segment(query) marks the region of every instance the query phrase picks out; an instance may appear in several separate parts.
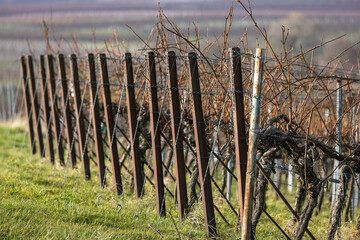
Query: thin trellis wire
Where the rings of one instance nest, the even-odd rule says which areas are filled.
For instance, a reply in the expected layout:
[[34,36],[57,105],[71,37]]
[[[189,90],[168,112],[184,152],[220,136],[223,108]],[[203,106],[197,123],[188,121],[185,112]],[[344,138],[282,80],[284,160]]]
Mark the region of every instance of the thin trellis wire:
[[[16,148],[15,147],[17,137],[19,130],[19,128],[16,128],[15,136],[14,139],[12,149]],[[22,100],[20,104],[20,106],[19,110],[22,111],[23,111],[24,105],[24,100]],[[19,76],[19,83],[20,83],[18,87],[18,91],[20,88],[21,82],[22,78],[23,77]],[[19,97],[19,94],[17,94],[15,99],[15,105]],[[8,137],[9,137],[10,132],[11,128],[9,128]],[[25,85],[27,85],[27,78],[26,81]],[[24,96],[23,96],[24,98],[26,97]]]
[[[84,147],[82,150],[80,158],[81,161],[83,161],[84,157],[85,150],[87,147],[88,137],[90,133],[90,128],[92,119],[91,119],[89,124],[88,129],[85,140]],[[82,96],[82,98],[79,111],[78,114],[79,116],[82,113],[83,103],[84,102],[86,89],[88,88],[88,84],[87,82],[84,88],[85,89],[84,92]],[[83,164],[80,164],[79,173],[77,178],[75,191],[79,190],[78,189],[78,185],[80,177],[80,175],[82,167]],[[78,121],[75,122],[77,122],[74,130],[74,138],[72,139],[75,139],[75,135],[78,123]],[[90,154],[88,151],[88,155]]]
[[[19,87],[21,84],[22,76],[20,75],[18,80],[17,89],[14,99],[15,99],[15,104],[12,106],[13,110],[11,111],[15,112],[14,109],[15,111],[15,106],[19,95],[20,89],[20,87]],[[10,127],[7,134],[7,138],[8,140],[10,135],[11,129],[11,128]],[[23,107],[24,101],[21,101],[20,109],[24,108]],[[19,127],[18,129],[17,127],[15,135],[15,139],[16,139],[18,132]],[[9,147],[9,145],[10,141],[7,142],[7,147]]]
[[[36,124],[35,128],[37,132],[37,130],[40,124],[40,128],[41,127],[40,123],[41,117],[41,110],[43,107],[43,103],[40,98],[40,104],[38,110],[38,116],[36,120]],[[37,84],[35,83],[34,95],[33,99],[36,100],[38,100],[38,95],[39,89],[38,91],[39,84]],[[43,148],[41,154],[41,159],[45,154],[45,144],[43,144]],[[41,150],[40,147],[40,143],[39,146],[39,151]],[[35,140],[33,143],[34,146],[35,142]],[[34,65],[36,65],[36,60],[35,63]],[[38,104],[38,102],[34,103],[37,104]]]
[[[133,140],[133,144],[135,142],[136,136],[137,135],[139,131],[140,115],[144,106],[145,98],[146,95],[144,91],[143,96],[143,97],[141,101],[140,107],[137,118],[137,123],[135,128],[135,132]],[[146,178],[149,167],[148,161],[146,161],[146,162],[148,166],[146,169],[146,172],[144,173],[144,177],[141,191],[141,195],[143,195],[143,193],[145,186]],[[142,199],[141,197],[138,204],[137,212],[136,210],[136,212],[133,217],[133,218],[137,218],[138,216],[138,212],[139,212]]]
[[[33,98],[34,100],[36,99],[37,101],[38,90],[38,86],[36,83],[33,90]],[[40,111],[39,114],[36,120],[36,125],[34,130],[37,131],[38,127],[40,123]],[[33,107],[35,106],[31,107],[31,111],[29,111],[29,115],[28,118],[34,114],[36,114],[32,112],[32,109],[36,107]],[[34,134],[34,140],[32,144],[31,148],[32,150],[35,146],[35,131]],[[41,153],[41,156],[45,156],[43,155],[44,153],[45,147],[44,147]],[[42,101],[40,104],[39,111],[42,107]],[[33,89],[28,88],[29,92],[30,91]],[[31,79],[31,76],[27,77],[30,79]],[[28,80],[28,84],[27,88],[29,86],[29,82]],[[40,143],[39,145],[39,152],[40,150]],[[30,70],[29,73],[27,74],[30,74]],[[33,99],[31,97],[29,98]],[[32,102],[31,105],[33,104]],[[31,93],[29,94],[31,95]],[[35,104],[37,104],[36,102]]]
[[[116,139],[116,133],[117,123],[121,106],[122,99],[123,97],[123,93],[125,90],[125,85],[123,85],[123,87],[121,91],[121,94],[118,105],[117,112],[115,119],[115,122],[113,131],[112,142],[115,137]],[[128,171],[123,182],[123,186],[122,193],[120,197],[120,202],[116,204],[116,208],[117,210],[119,206],[119,212],[122,208],[122,204],[121,206],[123,200],[124,194],[124,186],[127,180],[127,177],[130,175]],[[129,154],[129,158],[128,165],[127,169],[129,169],[130,163],[131,161],[130,156],[131,158],[131,154]],[[127,149],[124,149],[124,152],[123,154],[127,154],[125,151]],[[110,150],[109,148],[109,156],[110,154],[111,148]],[[124,160],[125,162],[125,159]]]
[[[86,134],[85,140],[84,147],[82,150],[81,160],[83,161],[85,151],[88,147],[88,141],[90,133],[92,119],[91,116],[91,111],[93,111],[93,108],[90,108],[90,119],[88,124],[88,128]],[[86,83],[85,81],[84,91],[84,95],[83,93],[82,98],[78,115],[79,115],[82,113],[83,105],[84,107],[85,95],[86,89],[90,87],[91,86],[88,86],[90,82],[88,80]],[[75,191],[77,192],[78,190],[78,188],[80,177],[82,166],[84,164],[81,164],[79,170],[77,178],[76,183]],[[87,152],[89,159],[90,157],[90,151]],[[86,71],[86,74],[88,74],[88,71]],[[77,59],[79,59],[78,57]],[[88,69],[87,67],[86,69]]]
[[[17,159],[20,159],[20,155],[21,155],[25,147],[25,143],[26,135],[27,135],[31,134],[28,132],[23,136],[22,145],[21,143],[22,147],[21,148],[22,150],[18,152]],[[32,108],[30,108],[28,113],[26,117],[26,121],[29,121],[30,116],[32,116]],[[29,80],[28,76],[25,81],[25,89],[28,89],[28,84]],[[15,137],[13,145],[13,150],[15,147],[16,143],[16,139]],[[23,104],[23,108],[25,107]],[[34,145],[30,146],[33,147],[33,146]],[[24,97],[26,97],[25,95]],[[32,151],[32,148],[31,149]]]
[[[116,139],[116,135],[117,123],[120,111],[122,99],[123,98],[123,94],[125,90],[125,84],[122,84],[122,88],[121,89],[119,101],[117,107],[117,111],[115,119],[115,125],[114,123],[113,133],[111,139],[111,144],[109,147],[108,161],[109,159],[110,161],[110,156],[111,150],[113,143],[114,139]],[[124,194],[124,185],[126,181],[126,178],[125,180],[122,187],[123,187],[122,192],[120,199],[120,202],[116,204],[116,210],[119,206],[120,207],[119,211],[121,210],[122,206],[123,205],[121,205]],[[125,154],[126,154],[125,150],[124,153]],[[127,179],[127,176],[126,177]]]
[[[344,74],[348,75],[351,74],[357,76],[359,76],[359,74],[353,73],[355,71],[349,71],[345,70],[342,68],[338,68],[329,66],[325,66],[317,64],[313,64],[309,65],[298,63],[292,61],[291,66],[294,66],[303,67],[308,70],[311,70],[311,72],[314,72],[314,70],[321,70],[322,73],[325,70],[331,70],[336,71],[340,74]],[[229,58],[231,57],[219,57],[215,55],[214,54],[215,58],[210,57],[206,57],[202,55],[197,55],[189,57],[196,57],[197,59],[204,60],[208,63],[209,65],[211,60],[213,64],[217,64],[225,62],[231,59]],[[254,54],[250,53],[239,52],[234,56],[245,56],[253,58],[257,57]],[[123,56],[118,56],[120,57],[106,57],[107,60],[117,61],[121,62],[123,60]],[[134,60],[141,61],[145,61],[145,57],[143,56],[132,56],[133,61]],[[181,59],[187,59],[188,57],[189,56],[181,55],[174,55],[176,58]],[[167,58],[167,55],[155,55],[156,58],[165,59]],[[273,58],[268,58],[263,59],[268,62],[273,61],[277,61]],[[287,60],[282,60],[281,63],[284,64],[288,64]],[[242,65],[252,65],[250,64],[242,61]],[[275,65],[274,68],[279,68],[279,66]],[[96,58],[100,57],[97,55],[95,55],[95,59]],[[81,57],[78,59],[82,59],[86,57]]]
[[[298,185],[291,184],[275,180],[272,180],[272,182],[282,185],[292,187],[296,189],[302,189],[307,190],[306,186]],[[325,193],[325,194],[333,196],[341,196],[341,194],[331,193],[333,192],[328,191],[326,192]],[[360,197],[358,198],[357,198],[353,196],[350,198],[355,199],[359,199],[360,201]],[[254,178],[259,179],[263,180],[264,179],[260,177],[256,177]],[[321,188],[325,189],[329,189],[330,188],[324,187]]]
[[[220,95],[218,92],[197,92],[203,95],[209,95],[213,98],[215,98],[215,96]],[[135,85],[132,87],[140,89],[144,89],[146,92],[148,88],[145,83],[145,85]],[[108,85],[113,86],[122,86],[121,96],[120,99],[122,98],[123,90],[125,86],[120,84],[111,83]],[[166,91],[170,90],[164,85],[158,85],[159,90],[160,89],[165,89],[165,92]],[[188,90],[190,89],[180,89],[179,87],[179,90],[185,90],[184,94],[188,95],[190,91]],[[220,121],[213,121],[214,125],[219,124],[220,128],[221,118]],[[210,155],[213,154],[214,144],[215,146],[215,140],[212,145],[212,150],[210,154]],[[141,61],[141,60],[145,60],[143,58],[139,58],[133,57],[133,59]],[[138,209],[135,215],[137,215],[138,212],[140,208],[141,200],[139,202]],[[143,94],[143,99],[141,108],[142,108],[144,101],[145,95],[145,91]],[[232,93],[231,91],[227,91],[226,98]],[[120,103],[118,105],[118,111],[116,117],[119,115]],[[38,124],[41,117],[41,114],[39,114],[37,121]],[[113,134],[111,143],[114,139],[115,135],[116,135],[114,130],[114,134]],[[79,80],[82,82],[87,82],[89,81],[83,80]],[[143,187],[144,188],[146,178],[144,178],[144,182]],[[218,128],[217,127],[216,134],[218,134]],[[72,143],[72,146],[75,138],[74,136]],[[111,60],[116,61],[115,59],[112,59],[108,58]],[[251,96],[252,93],[247,93]],[[116,121],[115,124],[114,128],[116,128]],[[191,233],[191,228],[190,230],[189,237]],[[152,157],[150,153],[149,158]],[[186,58],[183,55],[182,58]],[[140,72],[141,75],[144,72]],[[227,99],[224,104],[225,105],[227,101]],[[139,120],[138,119],[137,126],[139,122]],[[68,93],[68,95],[70,91],[69,89]],[[160,117],[162,115],[159,115],[159,119]],[[112,143],[110,147],[111,150]],[[211,164],[208,164],[208,168],[209,166]],[[197,203],[198,205],[199,201],[199,199]],[[34,93],[37,94],[37,91]],[[63,127],[63,124],[60,126]],[[165,191],[164,195],[167,192]],[[222,118],[222,114],[220,117]],[[105,169],[105,173],[106,175],[106,171]],[[221,61],[224,60],[223,58]],[[185,108],[184,104],[183,107]],[[30,112],[32,109],[31,107]],[[314,76],[317,77],[319,76]],[[99,84],[98,87],[99,89]],[[68,102],[68,97],[67,100]],[[82,103],[81,106],[83,105]],[[91,125],[90,123],[89,126]],[[138,132],[137,130],[136,133]],[[87,136],[88,137],[89,133]],[[45,146],[44,149],[45,151]],[[206,171],[207,173],[207,168]],[[105,180],[105,175],[104,178]]]
[[[193,56],[189,56],[195,58],[202,60],[209,61],[209,62],[212,61],[217,62],[217,63],[226,61],[231,59],[228,57],[218,57],[215,55],[214,54],[215,57],[208,57],[201,55],[197,55]],[[241,52],[237,52],[235,56],[241,56],[256,57],[254,54]],[[122,56],[120,57],[106,57],[107,60],[117,61],[121,61],[123,57]],[[132,59],[135,60],[143,61],[147,59],[143,56],[132,56]],[[188,59],[188,56],[182,55],[172,55],[178,59],[184,59],[184,60]],[[165,59],[169,56],[165,55],[155,55],[155,58]],[[97,58],[100,56],[96,55]]]
[[[71,141],[70,148],[67,153],[67,158],[65,162],[64,177],[63,182],[64,184],[67,176],[67,171],[70,159],[71,152],[72,152],[75,140],[77,129],[78,120],[77,122],[76,120],[76,124],[74,128],[72,133],[73,137]],[[66,103],[64,107],[64,119],[65,117],[65,107],[68,103],[70,106],[69,99],[70,98],[69,95],[71,94],[70,87],[67,92],[67,96]],[[82,99],[83,97],[84,99],[85,92],[84,90],[83,95]],[[70,125],[71,123],[71,118],[70,120]],[[67,161],[67,165],[66,163]]]
[[[49,134],[49,133],[51,130],[52,114],[50,114],[49,119],[49,121],[46,127],[46,129],[47,133],[45,134]],[[44,89],[44,95],[46,91],[47,93],[48,91],[48,86],[49,76],[46,75],[46,79]],[[45,140],[44,149],[43,151],[45,151],[46,147],[49,147],[47,146],[48,142],[46,141]],[[45,110],[40,107],[40,113],[41,113],[45,112],[43,111]],[[43,106],[43,104],[40,105],[44,108],[49,107],[47,106]],[[53,154],[55,154],[54,151]],[[42,112],[41,110],[42,110],[43,110]],[[40,115],[42,114],[40,114],[38,114]],[[44,117],[46,117],[45,115]],[[42,104],[42,101],[41,102]],[[52,142],[52,139],[51,140]],[[55,155],[54,156],[55,158]],[[54,163],[55,165],[55,162]]]
[[[167,93],[167,91],[163,91],[162,97],[162,101],[159,109],[160,109],[160,114],[161,112],[161,110],[163,106],[165,97],[166,97]],[[161,113],[160,115],[159,113],[158,117],[156,127],[154,131],[156,133],[158,130],[160,123]],[[152,156],[152,151],[150,151],[147,162],[148,167],[149,169],[149,165],[148,163]],[[162,203],[160,212],[162,212],[163,203]],[[165,199],[165,191],[164,191],[164,195],[163,202]],[[140,205],[139,203],[138,210],[139,212],[140,206]],[[167,187],[165,187],[165,189],[163,190],[166,190]],[[144,184],[143,187],[144,189]],[[150,147],[152,147],[151,145]],[[146,173],[145,174],[146,176]],[[145,182],[144,183],[145,185]]]
[[[293,174],[297,174],[293,168],[291,168],[291,170],[289,166],[282,165],[276,166],[275,164],[275,166],[268,168],[270,167],[265,167],[263,166],[264,169],[270,169],[274,168],[284,171],[289,172]],[[341,180],[333,178],[328,178],[328,181],[331,182],[335,184],[339,184],[341,181]],[[344,175],[348,176],[347,172],[346,174],[345,172]],[[332,175],[334,175],[333,173]],[[350,175],[352,175],[351,173]]]
[[[49,97],[54,99],[51,101],[55,104],[54,105],[58,107],[57,100],[57,90],[60,84],[60,81],[57,81],[55,84],[55,89],[54,94],[55,95],[51,96],[51,93]],[[62,131],[63,124],[60,124],[59,135],[56,148],[57,154],[58,154],[60,143],[61,139]],[[55,173],[56,164],[54,164],[52,170],[52,174],[51,176],[53,177]],[[59,118],[61,117],[57,114],[57,115]],[[54,133],[56,130],[57,129],[54,129]],[[55,138],[55,133],[54,136]],[[56,110],[55,108],[54,110]]]
[[[89,127],[90,127],[92,120],[91,114],[92,115],[95,108],[95,103],[98,102],[99,89],[101,85],[101,81],[100,80],[101,76],[99,74],[98,76],[98,80],[96,84],[96,90],[94,98],[93,107],[90,112],[89,115],[90,120],[89,121]],[[99,193],[96,201],[95,204],[101,199],[102,199],[102,193],[105,185],[106,179],[106,175],[108,168],[108,167],[105,160],[104,163],[105,167],[104,172],[104,173],[102,181],[100,193]],[[95,63],[94,69],[96,69],[96,61],[92,63]],[[93,125],[93,128],[95,128],[95,122]],[[109,147],[111,147],[110,145]]]
[[[118,128],[117,124],[120,112],[123,95],[125,88],[125,80],[123,77],[122,80],[120,96],[117,106],[117,110],[113,132],[112,140],[112,142],[114,137],[118,143],[119,142],[122,145],[116,137],[116,129]],[[129,172],[131,160],[129,160],[128,163],[128,165],[126,169],[127,173],[124,181],[123,188],[124,190],[124,184],[125,184],[130,173]],[[124,191],[122,191],[122,193],[120,197],[120,203],[116,204],[116,208],[117,210],[119,206],[119,210],[117,211],[120,211],[122,207],[121,204],[123,199],[124,193]],[[117,64],[114,63],[113,66],[115,66],[115,76],[121,76],[120,71],[117,65]],[[120,61],[120,65],[124,64],[123,63],[123,57]],[[126,148],[124,148],[124,152],[123,155],[126,154]],[[114,62],[116,61],[114,59],[110,59]],[[111,150],[109,147],[109,151]],[[125,134],[124,137],[126,137]],[[128,156],[131,157],[131,155]],[[125,157],[124,160],[125,162]]]

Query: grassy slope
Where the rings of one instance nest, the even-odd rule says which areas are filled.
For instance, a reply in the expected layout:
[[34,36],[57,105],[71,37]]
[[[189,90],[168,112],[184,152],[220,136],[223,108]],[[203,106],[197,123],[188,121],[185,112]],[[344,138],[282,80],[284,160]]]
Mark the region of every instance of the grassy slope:
[[[148,227],[148,223],[156,226],[157,221],[153,197],[148,193],[140,205],[139,218],[132,218],[139,206],[138,202],[131,193],[127,193],[122,201],[123,209],[119,212],[114,209],[119,201],[110,189],[103,189],[102,198],[96,201],[101,191],[94,177],[90,182],[86,182],[80,177],[77,189],[76,186],[80,170],[72,170],[68,169],[65,177],[65,168],[54,168],[45,160],[41,160],[36,156],[30,156],[26,136],[25,141],[25,147],[21,149],[24,137],[22,129],[17,135],[15,142],[16,147],[12,149],[16,129],[12,129],[7,140],[8,129],[0,126],[0,191],[1,195],[0,208],[0,239],[62,239],[66,238],[73,239],[135,239],[154,238],[158,236]],[[165,222],[161,222],[159,230],[170,238],[174,238],[176,234],[175,228],[171,225],[171,221],[168,217]],[[92,176],[97,176],[95,171]]]
[[[156,228],[158,221],[152,187],[147,185],[145,196],[141,202],[135,199],[132,193],[128,189],[122,199],[116,197],[111,188],[111,179],[108,186],[102,192],[98,186],[96,176],[90,182],[84,182],[80,169],[71,170],[66,168],[54,167],[45,159],[41,160],[36,155],[30,156],[26,135],[22,128],[12,128],[9,133],[9,128],[0,126],[0,239],[156,239],[160,236],[148,226],[150,225]],[[187,238],[192,224],[191,238],[202,239],[206,238],[201,214],[202,206],[198,207],[197,214],[191,214],[183,224],[179,224],[175,207],[171,199],[167,199],[167,209],[173,216],[182,237]],[[268,212],[278,221],[281,226],[285,227],[290,216],[284,205],[274,199],[273,191],[269,191]],[[327,229],[329,209],[325,208],[320,217],[314,217],[310,224],[310,229],[318,239],[325,239]],[[258,228],[257,235],[258,239],[280,239],[281,235],[274,225],[263,215]],[[179,237],[168,211],[167,217],[161,220],[158,230],[161,235],[167,239],[175,239]],[[227,227],[217,214],[217,222],[221,238],[232,239],[239,238],[239,234],[231,227]],[[220,208],[233,225],[237,220],[227,207],[219,201],[215,192],[215,200]],[[354,224],[346,223],[342,231],[342,236],[346,236],[350,239],[355,239]],[[119,201],[123,207],[120,212],[115,209]],[[139,208],[138,218],[132,218]],[[293,195],[288,195],[289,200],[293,201]],[[236,196],[231,199],[236,204]],[[101,192],[102,199],[97,200]],[[93,176],[97,175],[93,170]]]

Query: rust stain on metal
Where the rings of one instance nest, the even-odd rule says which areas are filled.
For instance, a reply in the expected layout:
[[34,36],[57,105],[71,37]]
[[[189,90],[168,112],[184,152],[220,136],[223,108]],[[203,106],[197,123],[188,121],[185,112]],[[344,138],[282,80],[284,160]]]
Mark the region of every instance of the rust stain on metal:
[[247,161],[247,148],[245,126],[244,101],[242,82],[241,63],[240,49],[236,47],[229,50],[230,56],[230,76],[233,86],[233,90],[234,94],[233,98],[234,106],[234,116],[233,114],[234,128],[235,151],[236,159],[236,167],[238,183],[238,193],[240,225],[241,225],[242,221],[243,214],[244,208],[245,186],[246,181]]
[[102,136],[101,125],[99,105],[99,94],[97,86],[95,64],[94,55],[90,53],[88,56],[89,78],[90,84],[90,97],[92,112],[92,122],[94,135],[94,139],[96,151],[96,155],[98,167],[99,184],[102,188],[106,183],[105,174],[104,151],[102,141],[103,143]]
[[84,118],[81,103],[81,98],[79,78],[77,60],[76,54],[72,54],[70,57],[71,62],[70,66],[70,70],[71,70],[74,89],[75,114],[77,123],[77,129],[79,145],[79,151],[81,159],[83,166],[83,168],[85,180],[89,180],[91,176],[90,169],[89,161],[88,150],[86,142],[86,134],[84,126]]
[[136,198],[141,198],[143,187],[143,175],[141,166],[140,151],[138,135],[136,130],[137,120],[137,112],[135,99],[134,82],[132,62],[132,57],[130,53],[125,53],[125,61],[124,70],[126,78],[127,90],[127,94],[126,95],[127,99],[128,117],[128,122],[130,131],[131,153],[133,169]]
[[22,56],[20,60],[21,64],[22,85],[23,91],[24,101],[25,111],[27,119],[28,127],[29,135],[28,133],[29,138],[29,142],[31,150],[31,153],[34,154],[36,153],[36,149],[34,133],[33,124],[33,119],[32,115],[30,95],[28,83],[28,77],[26,65],[26,61],[24,56]]
[[103,89],[104,111],[106,124],[108,143],[110,150],[110,158],[112,166],[112,172],[113,178],[115,185],[115,190],[118,195],[121,195],[123,192],[119,160],[116,137],[115,130],[115,125],[112,107],[110,87],[109,86],[109,80],[107,64],[106,59],[106,54],[100,54],[99,58],[101,78],[101,81],[103,85]]
[[148,84],[150,91],[150,100],[149,105],[150,119],[151,139],[152,153],[154,172],[156,199],[157,212],[158,216],[165,216],[165,204],[164,187],[162,165],[162,155],[160,133],[159,112],[157,92],[156,71],[155,60],[155,56],[153,52],[148,52],[146,58],[147,66]]
[[49,79],[48,86],[50,98],[50,102],[52,117],[54,131],[55,143],[57,147],[57,154],[59,159],[60,165],[64,165],[65,164],[64,159],[64,151],[61,136],[60,127],[59,112],[56,95],[56,83],[54,67],[54,59],[53,55],[47,55],[47,70]]
[[72,168],[75,168],[76,164],[76,156],[74,144],[73,140],[72,119],[71,121],[70,99],[70,95],[67,84],[67,77],[65,67],[65,59],[63,54],[59,54],[58,57],[58,63],[60,76],[62,93],[62,100],[64,109],[64,113],[65,131],[67,142],[67,147],[68,153],[70,157],[71,163]]
[[39,68],[40,76],[41,95],[43,108],[44,121],[46,137],[47,145],[47,149],[50,159],[51,163],[53,164],[55,163],[54,150],[53,144],[52,133],[50,126],[50,117],[49,98],[48,91],[46,81],[47,83],[47,79],[45,67],[45,60],[44,55],[40,55],[39,58],[39,62],[40,70]]
[[203,114],[201,95],[199,92],[201,91],[199,77],[197,61],[195,53],[189,53],[188,56],[189,65],[190,81],[191,89],[193,96],[193,100],[194,108],[193,106],[194,132],[196,145],[199,174],[200,181],[204,215],[205,224],[206,232],[209,237],[213,237],[217,235],[213,200],[211,187],[210,172],[208,169],[209,157],[206,144],[205,129],[205,124]]
[[42,131],[40,118],[39,107],[36,91],[35,75],[34,71],[33,62],[32,56],[29,55],[27,58],[27,68],[29,76],[28,83],[30,93],[30,97],[32,109],[33,122],[35,125],[38,144],[40,157],[45,157],[44,144],[43,145]]
[[184,216],[185,209],[187,205],[187,193],[185,171],[184,155],[183,142],[183,133],[182,128],[180,122],[180,102],[179,97],[178,82],[176,61],[175,52],[169,50],[168,55],[168,86],[170,89],[171,102],[170,106],[171,120],[172,132],[173,150],[175,164],[176,178],[176,185],[178,201],[179,212],[180,222],[183,220]]

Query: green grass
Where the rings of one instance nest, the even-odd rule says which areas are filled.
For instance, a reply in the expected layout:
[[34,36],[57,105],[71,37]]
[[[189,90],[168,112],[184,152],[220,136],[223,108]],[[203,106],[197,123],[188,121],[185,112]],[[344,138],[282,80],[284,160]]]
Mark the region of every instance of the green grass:
[[[106,188],[101,191],[96,176],[96,167],[92,166],[92,179],[86,182],[82,176],[82,168],[73,169],[51,165],[48,159],[41,159],[36,155],[31,155],[28,144],[28,139],[24,128],[10,128],[6,126],[0,126],[0,239],[156,239],[160,238],[159,234],[166,239],[178,239],[178,234],[169,212],[171,213],[182,238],[187,239],[191,228],[190,239],[206,239],[201,203],[180,225],[178,219],[177,210],[172,199],[167,194],[167,216],[158,223],[156,212],[155,198],[152,186],[147,184],[144,197],[140,202],[129,189],[129,177],[126,173],[122,172],[125,185],[125,193],[121,198],[114,194],[110,175],[107,176],[108,184]],[[240,233],[235,230],[236,218],[224,201],[220,199],[219,194],[213,189],[215,202],[230,223],[230,227],[216,214],[218,230],[221,239],[240,239]],[[268,211],[284,229],[290,218],[290,213],[279,200],[275,200],[273,191],[268,191]],[[329,207],[325,205],[322,215],[312,218],[309,228],[318,239],[325,239],[328,223]],[[262,215],[257,231],[257,239],[281,239],[282,235],[266,216]],[[342,236],[351,239],[357,238],[354,223],[346,223],[342,228]],[[294,194],[287,193],[288,199],[293,202]],[[120,211],[116,210],[116,203],[121,203],[122,207]],[[231,200],[236,207],[236,196],[232,196]],[[174,192],[172,183],[168,187]],[[157,234],[149,225],[158,230]],[[138,212],[138,218],[132,217]],[[102,198],[98,198],[101,194]]]
[[[36,155],[32,156],[29,151],[28,143],[23,130],[11,129],[9,137],[7,139],[8,129],[0,126],[0,147],[1,157],[0,166],[0,190],[1,194],[0,209],[0,239],[153,239],[159,236],[147,225],[150,224],[156,228],[157,221],[154,198],[151,191],[147,191],[145,196],[141,203],[135,199],[133,194],[129,191],[124,195],[122,202],[112,191],[111,184],[101,191],[96,178],[96,172],[92,171],[93,177],[91,181],[84,182],[80,169],[70,169],[54,167],[45,159],[40,160]],[[160,233],[170,239],[176,238],[177,234],[170,218],[168,217],[160,222],[159,227]],[[204,237],[203,230],[195,226],[193,236]],[[116,205],[119,201],[123,207],[121,211],[116,211]],[[132,218],[139,208],[138,218]],[[190,228],[189,223],[181,229]],[[22,143],[25,138],[24,146],[22,149]],[[97,199],[101,192],[102,198]],[[16,147],[12,148],[15,142]],[[174,210],[174,219],[176,215]]]

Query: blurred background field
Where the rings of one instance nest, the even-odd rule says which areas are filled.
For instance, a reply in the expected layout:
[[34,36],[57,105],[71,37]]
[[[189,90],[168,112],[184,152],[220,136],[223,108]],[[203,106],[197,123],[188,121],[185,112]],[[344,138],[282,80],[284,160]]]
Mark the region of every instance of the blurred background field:
[[[95,0],[63,1],[20,0],[0,0],[0,81],[7,81],[19,78],[19,65],[16,61],[20,55],[27,55],[31,51],[38,54],[46,52],[42,22],[43,18],[47,23],[50,30],[50,41],[55,39],[62,45],[58,48],[66,51],[74,40],[81,46],[92,49],[96,36],[96,45],[101,49],[105,39],[118,39],[124,49],[133,52],[143,46],[139,38],[147,39],[157,21],[156,17],[158,13],[158,0],[115,1]],[[265,29],[273,47],[281,49],[282,26],[289,30],[288,43],[297,53],[302,46],[304,50],[336,37],[346,34],[344,37],[318,50],[315,59],[318,64],[326,64],[330,58],[356,42],[360,39],[360,2],[356,0],[320,0],[316,1],[308,0],[299,1],[293,0],[278,0],[274,1],[260,0],[252,0],[251,8],[260,27]],[[160,0],[160,5],[167,17],[182,29],[193,28],[194,24],[198,25],[201,40],[205,43],[213,41],[224,32],[224,21],[234,1],[230,0],[217,1],[213,0]],[[229,37],[230,44],[236,44],[246,31],[249,39],[249,48],[255,48],[257,44],[264,46],[250,19],[239,5],[235,3],[233,13],[233,21]],[[353,48],[343,59],[348,59],[349,66],[356,65],[358,57],[357,48]],[[136,31],[137,37],[129,27]],[[333,49],[335,43],[338,50]]]

